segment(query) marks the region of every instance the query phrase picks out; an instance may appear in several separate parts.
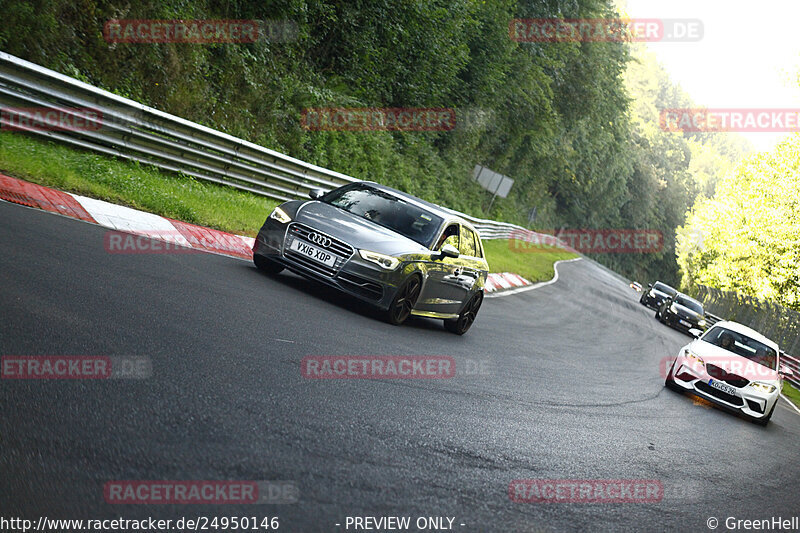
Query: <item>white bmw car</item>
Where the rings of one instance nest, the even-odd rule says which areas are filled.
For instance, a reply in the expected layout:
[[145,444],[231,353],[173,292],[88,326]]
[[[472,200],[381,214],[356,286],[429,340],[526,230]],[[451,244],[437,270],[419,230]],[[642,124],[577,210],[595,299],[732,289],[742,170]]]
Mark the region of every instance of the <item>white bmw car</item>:
[[780,350],[776,343],[748,327],[735,322],[721,321],[709,329],[701,336],[681,349],[669,368],[666,378],[666,385],[672,389],[688,391],[725,407],[739,411],[762,425],[766,425],[773,413],[778,400],[784,376],[791,375],[791,370],[780,364]]

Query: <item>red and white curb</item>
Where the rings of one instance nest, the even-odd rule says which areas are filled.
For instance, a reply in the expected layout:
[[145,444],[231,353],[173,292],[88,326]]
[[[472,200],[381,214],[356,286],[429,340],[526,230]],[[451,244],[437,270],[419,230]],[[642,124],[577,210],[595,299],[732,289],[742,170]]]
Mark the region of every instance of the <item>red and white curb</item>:
[[498,291],[499,290],[509,289],[531,285],[531,282],[519,275],[507,272],[501,273],[492,273],[488,274],[485,286],[485,292],[489,293]]
[[[137,235],[198,250],[252,260],[252,248],[254,239],[163,217],[134,209],[30,183],[0,174],[0,199],[40,209],[93,223],[128,234]],[[114,248],[109,252],[126,253],[135,253],[141,250],[142,244],[134,239],[120,238],[110,242]]]
[[[533,284],[528,283],[526,286],[505,289],[501,291],[487,296],[488,297],[502,297],[532,290],[546,286],[555,283],[559,277],[558,267],[561,263],[565,263],[582,260],[582,256],[570,259],[556,261],[553,265],[554,273],[553,278],[547,281],[540,282]],[[490,274],[492,277],[494,274]]]

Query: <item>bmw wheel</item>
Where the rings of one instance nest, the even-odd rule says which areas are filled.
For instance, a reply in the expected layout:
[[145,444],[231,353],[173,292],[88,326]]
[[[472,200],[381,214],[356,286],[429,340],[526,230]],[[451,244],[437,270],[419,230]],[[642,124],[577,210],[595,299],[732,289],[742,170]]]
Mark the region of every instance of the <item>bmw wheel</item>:
[[444,325],[447,330],[458,335],[462,335],[467,332],[473,323],[482,304],[483,296],[483,291],[479,290],[468,302],[457,319],[445,320]]

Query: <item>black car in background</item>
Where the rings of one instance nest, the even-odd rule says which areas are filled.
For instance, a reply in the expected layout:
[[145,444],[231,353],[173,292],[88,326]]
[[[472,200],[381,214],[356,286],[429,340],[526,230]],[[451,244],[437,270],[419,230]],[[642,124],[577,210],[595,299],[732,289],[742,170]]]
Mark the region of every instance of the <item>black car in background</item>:
[[695,329],[703,331],[706,329],[706,320],[703,305],[698,301],[682,293],[677,293],[675,297],[666,299],[661,304],[656,312],[655,317],[665,324],[675,329],[691,334],[690,330]]
[[641,304],[653,309],[658,310],[665,299],[675,297],[677,294],[677,290],[670,286],[659,281],[656,281],[655,284],[648,284],[648,290],[642,291],[642,295],[639,300]]

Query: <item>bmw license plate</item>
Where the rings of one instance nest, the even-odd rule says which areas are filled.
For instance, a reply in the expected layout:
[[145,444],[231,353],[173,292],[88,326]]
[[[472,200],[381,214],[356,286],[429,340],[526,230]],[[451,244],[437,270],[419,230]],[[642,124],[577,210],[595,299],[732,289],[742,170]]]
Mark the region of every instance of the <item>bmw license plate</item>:
[[682,325],[687,327],[691,327],[693,325],[687,321],[680,319],[679,322]]
[[337,258],[332,254],[325,250],[304,242],[298,239],[294,239],[290,245],[290,249],[306,256],[311,259],[324,264],[330,267],[334,267]]
[[709,385],[717,389],[733,396],[736,396],[736,389],[733,387],[722,382],[712,379],[709,380]]

